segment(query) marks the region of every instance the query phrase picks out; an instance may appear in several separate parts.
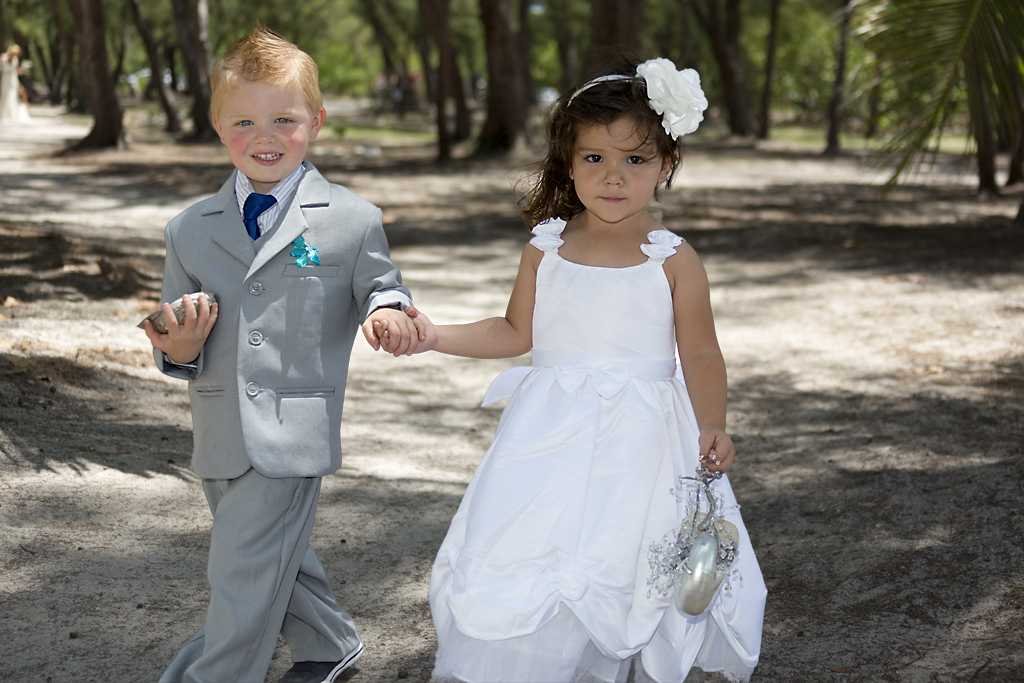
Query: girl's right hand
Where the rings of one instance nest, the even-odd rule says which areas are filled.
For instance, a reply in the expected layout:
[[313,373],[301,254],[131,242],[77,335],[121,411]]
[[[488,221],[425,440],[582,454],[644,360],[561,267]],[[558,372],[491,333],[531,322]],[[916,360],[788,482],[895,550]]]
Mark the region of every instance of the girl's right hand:
[[699,438],[699,452],[701,461],[711,472],[726,472],[733,462],[735,457],[735,448],[731,439],[724,429],[716,426],[702,429]]
[[[426,316],[421,313],[414,306],[409,306],[404,312],[412,325],[416,335],[416,339],[409,342],[401,353],[397,353],[398,344],[392,345],[392,328],[388,320],[370,318],[363,324],[363,330],[367,340],[375,350],[382,348],[397,355],[412,355],[435,349],[438,337],[436,328]],[[395,328],[399,341],[403,335]]]
[[406,314],[412,319],[419,337],[419,344],[416,351],[418,353],[435,349],[438,339],[437,329],[427,317],[414,307],[411,306],[406,309]]

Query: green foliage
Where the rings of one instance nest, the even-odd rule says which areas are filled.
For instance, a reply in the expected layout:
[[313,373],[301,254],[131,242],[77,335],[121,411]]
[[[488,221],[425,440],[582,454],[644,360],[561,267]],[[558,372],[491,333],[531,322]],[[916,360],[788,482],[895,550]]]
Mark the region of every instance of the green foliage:
[[[805,0],[784,0],[780,10],[778,26],[778,46],[776,56],[776,106],[788,112],[794,120],[802,122],[819,121],[825,116],[835,77],[835,45],[838,33],[832,18],[833,8],[825,9],[818,3]],[[767,40],[767,16],[763,32],[763,40]]]
[[[9,46],[17,43],[23,49],[22,59],[30,61],[33,66],[29,74],[31,79],[41,82],[45,81],[44,72],[50,64],[49,46],[56,43],[56,24],[50,4],[45,0],[0,0],[6,24],[5,44],[0,46],[0,50],[5,50]],[[62,3],[58,3],[57,10],[65,26],[70,30],[71,24],[70,10]]]
[[314,0],[307,2],[286,2],[282,0],[222,0],[210,4],[209,28],[214,59],[218,58],[230,44],[250,31],[258,20],[298,45],[313,57],[320,70],[321,87],[328,92],[344,92],[359,94],[370,92],[374,76],[383,69],[379,50],[375,49],[373,32],[358,13],[356,0]]
[[542,43],[535,43],[532,50],[533,66],[531,71],[536,88],[550,87],[559,90],[561,86],[562,65],[560,59],[557,41],[550,39]]
[[[837,12],[842,6],[841,0],[783,0],[780,7],[773,85],[773,108],[787,120],[802,123],[819,123],[826,117],[835,75],[835,53],[838,40]],[[753,103],[759,102],[764,83],[767,43],[770,26],[770,0],[744,0],[742,8],[742,55],[747,99]],[[681,63],[681,4],[676,0],[648,0],[644,24],[650,28],[645,40],[645,51],[650,54],[669,57]],[[691,15],[689,20],[691,37],[698,49],[702,83],[712,103],[721,101],[719,77],[708,39],[697,19]],[[863,74],[867,53],[860,45],[851,45],[852,50],[847,59],[849,82],[853,91],[867,87],[870,79]],[[867,115],[854,98],[845,114],[855,119]],[[702,3],[707,0],[691,0]]]
[[[532,60],[532,75],[537,88],[551,87],[557,90],[561,89],[563,67],[559,53],[558,40],[567,29],[572,32],[576,39],[579,64],[581,69],[586,58],[589,35],[589,2],[585,0],[545,0],[531,2],[531,30],[533,39]],[[572,74],[572,80],[578,78],[580,74]]]
[[967,102],[972,127],[979,125],[978,96],[984,95],[997,120],[1005,123],[1010,130],[1021,131],[1022,124],[1019,95],[1024,84],[1024,4],[1018,0],[878,0],[864,6],[862,34],[868,47],[874,51],[881,66],[882,78],[897,94],[892,98],[890,109],[899,113],[899,120],[894,127],[894,135],[884,152],[897,163],[893,181],[913,164],[950,123]]
[[[893,136],[889,152],[898,153],[926,148],[941,130],[963,131],[970,121],[971,91],[986,92],[994,103],[993,117],[1002,121],[1019,120],[1019,107],[1010,106],[1015,81],[1020,85],[1024,71],[1024,4],[1019,0],[863,0],[855,20],[861,28],[849,45],[845,115],[849,130],[863,130],[870,124]],[[214,0],[209,3],[209,29],[214,59],[259,20],[286,36],[311,54],[321,69],[321,86],[327,94],[368,95],[384,67],[379,41],[366,18],[364,0]],[[773,97],[776,119],[815,126],[824,120],[833,85],[838,13],[843,0],[782,0],[778,30]],[[682,61],[685,47],[693,48],[706,91],[713,103],[721,101],[718,75],[709,41],[695,15],[684,17],[680,0],[646,0],[642,53]],[[562,65],[557,43],[568,21],[574,35],[581,67],[588,57],[589,0],[530,0],[533,78],[537,87],[562,87]],[[27,57],[38,65],[31,76],[42,83],[50,52],[58,43],[53,11],[56,7],[67,31],[72,20],[63,0],[2,0],[8,41],[22,40]],[[771,0],[743,0],[743,67],[749,102],[758,103],[763,82]],[[419,16],[419,0],[373,0],[410,71],[422,74],[425,28]],[[451,0],[451,26],[456,55],[464,76],[486,74],[487,67],[478,0]],[[133,74],[148,68],[148,59],[123,0],[105,0],[108,52],[113,69],[120,61],[122,73]],[[141,0],[160,42],[172,44],[177,41],[170,0]],[[971,58],[980,61],[980,72],[963,68]],[[431,46],[425,58],[436,68],[437,51]],[[690,45],[683,45],[683,22],[689,23]],[[901,171],[910,158],[901,156]],[[511,2],[515,22],[517,2]]]
[[478,0],[451,0],[451,22],[452,40],[459,62],[463,69],[467,70],[467,76],[473,74],[486,74],[487,69],[486,54],[482,28],[479,16]]

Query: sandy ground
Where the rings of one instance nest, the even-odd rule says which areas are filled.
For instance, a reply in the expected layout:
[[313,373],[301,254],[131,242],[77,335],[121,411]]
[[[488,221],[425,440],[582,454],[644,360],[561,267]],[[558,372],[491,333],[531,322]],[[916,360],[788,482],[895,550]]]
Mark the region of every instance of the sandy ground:
[[[984,202],[975,197],[970,172],[952,163],[882,199],[878,189],[886,176],[852,156],[830,161],[777,144],[755,149],[724,144],[691,149],[676,185],[658,206],[666,226],[687,238],[704,258],[711,280],[719,334],[730,369],[730,426],[740,454],[730,475],[770,590],[761,661],[753,681],[1024,681],[1024,350],[1024,231],[1011,225],[1022,191]],[[191,440],[186,386],[155,371],[145,336],[134,326],[158,297],[165,221],[216,189],[228,173],[226,156],[217,145],[168,146],[159,135],[139,132],[131,150],[53,158],[53,149],[87,131],[55,110],[37,109],[33,122],[0,131],[0,406],[0,681],[151,682],[202,620],[208,596],[204,570],[210,518],[196,478],[188,469]],[[493,434],[501,409],[477,407],[490,378],[522,360],[476,361],[431,355],[395,360],[359,343],[353,357],[343,429],[344,467],[325,479],[313,543],[363,633],[368,652],[346,681],[428,681],[434,637],[426,596],[430,564],[467,482]],[[512,164],[478,161],[435,167],[427,149],[324,139],[311,157],[324,173],[384,208],[394,255],[421,307],[441,323],[502,313],[525,238],[514,212]],[[282,643],[267,678],[274,682],[292,663]]]

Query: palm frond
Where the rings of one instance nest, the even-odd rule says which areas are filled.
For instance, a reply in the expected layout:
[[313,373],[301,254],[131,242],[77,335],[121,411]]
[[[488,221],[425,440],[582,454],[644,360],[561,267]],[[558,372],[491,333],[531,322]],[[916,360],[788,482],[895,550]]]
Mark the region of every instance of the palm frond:
[[890,81],[896,84],[897,97],[892,109],[899,112],[902,119],[892,139],[882,150],[882,157],[896,166],[890,183],[895,182],[927,148],[927,143],[947,122],[951,103],[965,89],[974,126],[978,123],[978,103],[984,100],[1006,125],[1018,129],[1023,125],[1019,96],[1024,90],[1024,6],[1021,0],[870,0],[860,6],[859,33],[867,45],[886,65]]

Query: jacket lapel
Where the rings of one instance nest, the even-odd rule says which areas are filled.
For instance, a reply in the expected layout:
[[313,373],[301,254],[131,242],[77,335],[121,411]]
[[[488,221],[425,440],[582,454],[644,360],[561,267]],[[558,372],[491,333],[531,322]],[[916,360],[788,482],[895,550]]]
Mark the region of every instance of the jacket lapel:
[[220,214],[217,220],[213,223],[210,238],[243,264],[250,265],[257,253],[252,242],[242,224],[242,218],[238,210],[234,189],[235,177],[233,172],[229,178],[220,189],[215,196],[211,198],[202,211],[203,216]]
[[305,172],[296,189],[296,193],[286,210],[276,230],[255,256],[250,265],[246,278],[251,277],[280,252],[286,250],[291,251],[293,241],[305,232],[308,226],[302,209],[318,206],[328,206],[330,201],[330,183],[308,162],[304,162]]

